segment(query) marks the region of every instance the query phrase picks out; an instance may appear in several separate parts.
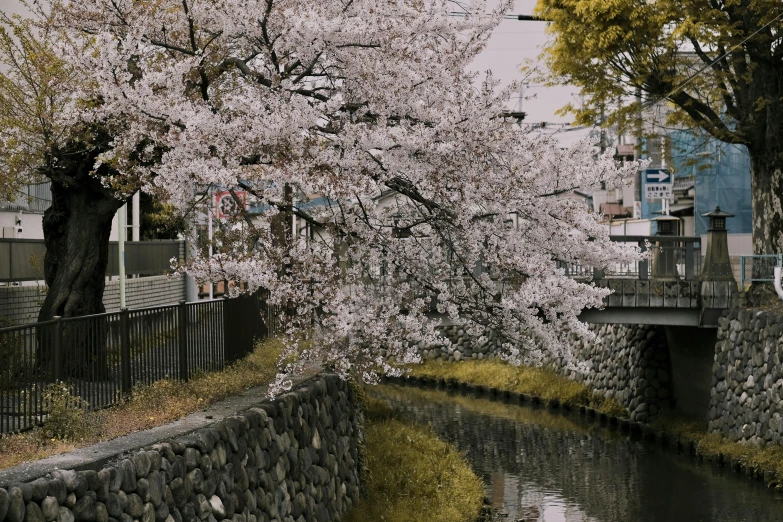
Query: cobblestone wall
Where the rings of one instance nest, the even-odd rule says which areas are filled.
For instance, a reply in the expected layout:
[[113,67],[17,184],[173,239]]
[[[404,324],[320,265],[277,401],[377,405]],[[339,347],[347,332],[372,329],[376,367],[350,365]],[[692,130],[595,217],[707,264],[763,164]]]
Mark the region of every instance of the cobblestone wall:
[[726,436],[732,440],[754,443],[781,443],[783,438],[783,318],[779,313],[736,309],[719,320],[719,324],[713,369],[713,382],[708,421],[709,431]]
[[[181,277],[159,276],[127,279],[126,288],[126,297],[128,308],[138,308],[174,304],[185,298],[185,280]],[[32,286],[18,286],[0,287],[0,327],[36,322],[40,307],[46,296],[45,286]],[[103,301],[107,312],[119,311],[119,281],[107,281]]]
[[[670,406],[671,394],[670,361],[665,332],[662,327],[635,325],[592,325],[591,329],[598,335],[594,341],[587,341],[574,337],[572,341],[576,357],[586,363],[588,369],[584,374],[568,370],[564,360],[547,358],[543,364],[559,373],[589,386],[598,393],[616,400],[628,409],[632,420],[647,421],[656,416],[661,410]],[[437,359],[452,362],[467,360],[494,360],[498,358],[498,344],[493,335],[487,333],[487,341],[480,343],[466,335],[465,331],[457,326],[444,327],[444,335],[452,342],[448,346],[420,346],[423,359]]]
[[587,363],[587,371],[583,373],[567,370],[563,360],[547,360],[548,366],[576,381],[582,382],[601,395],[614,399],[628,409],[631,420],[643,422],[648,421],[663,410],[670,407],[671,395],[671,376],[669,352],[663,327],[642,325],[595,325],[591,326],[597,337],[594,341],[573,339],[575,356]]
[[153,445],[98,471],[53,470],[49,475],[29,483],[0,488],[0,522],[116,522],[189,522],[193,521],[270,522],[306,522],[339,520],[359,498],[359,449],[363,444],[363,421],[353,392],[349,385],[332,375],[320,378],[297,390],[186,436]]

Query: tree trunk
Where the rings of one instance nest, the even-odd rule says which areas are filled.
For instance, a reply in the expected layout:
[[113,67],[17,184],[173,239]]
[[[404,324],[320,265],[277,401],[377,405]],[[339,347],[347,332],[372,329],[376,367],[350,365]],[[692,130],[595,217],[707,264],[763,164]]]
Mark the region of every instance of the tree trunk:
[[[757,255],[783,254],[783,155],[770,150],[768,142],[762,151],[750,151],[752,170],[751,176],[752,210],[752,231],[753,253]],[[750,306],[760,305],[771,300],[778,301],[771,283],[754,282],[748,296]],[[773,275],[773,268],[777,263],[776,258],[754,258],[750,274],[753,279],[770,279]]]
[[[113,217],[124,202],[115,197],[112,191],[103,186],[100,177],[91,173],[97,151],[93,150],[79,154],[63,154],[57,171],[51,175],[52,206],[44,213],[43,224],[46,252],[44,263],[44,275],[48,290],[38,317],[38,321],[47,321],[58,315],[65,318],[105,313],[103,297],[109,249],[108,244]],[[39,360],[42,367],[49,368],[56,363],[61,376],[97,379],[104,378],[107,370],[106,355],[106,336],[108,329],[105,319],[92,319],[83,321],[63,323],[61,359],[55,363],[51,349],[45,349],[52,344],[43,341],[43,335],[39,332]]]
[[753,218],[752,233],[754,254],[778,254],[783,253],[783,156],[773,157],[765,155],[751,153],[752,173],[751,177],[752,195],[752,212]]

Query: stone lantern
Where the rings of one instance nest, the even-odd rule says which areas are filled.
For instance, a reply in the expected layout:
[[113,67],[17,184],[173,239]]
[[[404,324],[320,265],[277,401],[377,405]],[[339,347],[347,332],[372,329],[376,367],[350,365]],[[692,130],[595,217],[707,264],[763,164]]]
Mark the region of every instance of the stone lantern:
[[715,210],[701,215],[710,219],[710,227],[708,231],[706,253],[701,275],[701,280],[718,281],[734,281],[734,277],[729,256],[727,241],[726,219],[735,215],[720,210],[720,206],[716,206]]

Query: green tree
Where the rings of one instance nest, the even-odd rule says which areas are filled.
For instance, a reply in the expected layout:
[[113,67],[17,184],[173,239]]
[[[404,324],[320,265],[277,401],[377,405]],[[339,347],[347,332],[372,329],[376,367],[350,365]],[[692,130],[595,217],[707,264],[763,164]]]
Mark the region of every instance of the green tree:
[[[67,63],[59,58],[53,48],[61,37],[48,21],[48,14],[40,5],[24,3],[32,15],[29,19],[0,12],[0,199],[15,200],[24,184],[48,179],[51,183],[52,205],[45,211],[42,222],[46,252],[42,271],[48,290],[38,316],[40,322],[56,316],[70,317],[104,313],[103,297],[112,221],[117,211],[142,184],[135,176],[118,176],[114,169],[104,163],[96,168],[96,158],[110,147],[112,137],[100,124],[70,124],[64,116],[69,103],[73,103],[70,93],[78,89],[81,81]],[[147,213],[142,224],[145,238],[170,238],[183,229],[183,218],[152,195],[145,194],[143,199]],[[77,335],[71,335],[71,345],[64,347],[61,366],[68,375],[92,374],[99,377],[104,368],[102,349],[89,354],[84,351]],[[49,353],[39,353],[38,362],[43,367],[50,365]]]
[[[586,99],[583,107],[568,106],[563,110],[573,112],[580,123],[597,122],[602,109],[611,106],[619,99],[632,97],[638,89],[651,101],[667,101],[673,109],[668,118],[668,124],[699,127],[721,141],[747,146],[752,168],[753,243],[755,254],[783,253],[783,33],[783,3],[777,0],[540,0],[536,9],[539,16],[550,21],[549,29],[553,37],[544,54],[554,80],[579,86]],[[606,121],[630,129],[640,109],[638,101],[610,112]]]
[[[105,312],[103,297],[112,219],[134,188],[132,178],[124,178],[121,185],[117,183],[116,172],[108,166],[95,167],[97,156],[108,148],[111,138],[99,125],[69,125],[63,114],[69,102],[69,91],[78,88],[80,80],[63,60],[58,58],[52,47],[56,40],[45,24],[38,24],[48,16],[39,4],[25,4],[33,16],[28,18],[0,13],[0,197],[13,200],[23,184],[51,180],[52,205],[45,211],[42,221],[46,254],[43,264],[43,274],[48,290],[39,312],[39,322],[56,316],[71,317]],[[67,337],[60,364],[64,374],[73,376],[92,375],[100,379],[105,369],[105,353],[99,345],[85,351],[86,344],[76,333]],[[36,364],[45,369],[52,364],[51,354],[41,342]]]

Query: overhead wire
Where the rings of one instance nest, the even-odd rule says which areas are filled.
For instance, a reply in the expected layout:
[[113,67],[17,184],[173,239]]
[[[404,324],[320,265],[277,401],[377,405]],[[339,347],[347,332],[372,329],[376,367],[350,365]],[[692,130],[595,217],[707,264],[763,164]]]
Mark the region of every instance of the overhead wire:
[[[783,17],[783,11],[775,17],[767,22],[741,41],[730,48],[718,57],[706,64],[693,74],[676,86],[667,94],[645,102],[640,108],[642,110],[647,109],[675,94],[693,81],[706,70],[746,43],[760,32],[775,22]],[[506,14],[501,18],[509,20],[547,22],[552,21],[532,15],[513,14]],[[461,12],[455,11],[448,13],[452,16],[470,16],[471,14],[459,1],[453,0],[455,3],[465,10]]]
[[707,69],[710,68],[719,61],[725,58],[731,53],[743,45],[760,32],[779,19],[783,18],[783,11],[775,17],[767,22],[737,44],[733,46],[709,63],[705,65],[672,89],[669,93],[658,98],[644,103],[641,107],[642,110],[649,108],[663,100],[667,99],[679,91],[686,86]]

